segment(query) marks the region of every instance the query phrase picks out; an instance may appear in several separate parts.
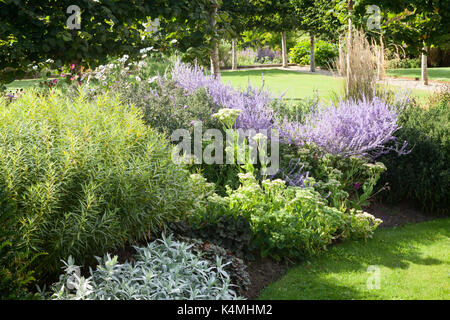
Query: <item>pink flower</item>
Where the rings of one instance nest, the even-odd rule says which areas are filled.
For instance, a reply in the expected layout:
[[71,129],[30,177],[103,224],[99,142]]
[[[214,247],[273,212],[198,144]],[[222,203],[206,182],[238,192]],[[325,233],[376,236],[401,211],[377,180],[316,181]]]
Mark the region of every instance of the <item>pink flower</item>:
[[75,79],[75,77],[73,76],[69,79],[72,81],[76,80]]
[[75,64],[72,64],[70,68],[72,70],[76,69],[75,68]]
[[355,188],[357,191],[360,187],[359,183],[355,183]]
[[55,84],[59,81],[57,79],[53,79],[52,83]]
[[66,74],[61,74],[61,77],[64,78],[66,77]]

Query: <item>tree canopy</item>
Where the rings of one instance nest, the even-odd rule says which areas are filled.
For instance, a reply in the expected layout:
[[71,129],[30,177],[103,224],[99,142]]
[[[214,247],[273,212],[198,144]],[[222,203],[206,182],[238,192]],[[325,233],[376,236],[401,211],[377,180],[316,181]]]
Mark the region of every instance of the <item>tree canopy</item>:
[[148,23],[150,19],[161,18],[161,28],[166,36],[171,34],[184,35],[188,34],[191,38],[188,44],[202,43],[201,39],[212,33],[208,20],[211,0],[106,0],[102,1],[88,0],[77,1],[81,18],[79,29],[71,29],[69,24],[76,13],[68,12],[68,8],[74,3],[70,0],[0,0],[0,77],[4,81],[9,78],[14,78],[23,74],[30,64],[52,58],[58,66],[76,61],[94,65],[100,63],[109,55],[129,53],[153,43],[154,37],[143,38],[146,28],[144,23]]

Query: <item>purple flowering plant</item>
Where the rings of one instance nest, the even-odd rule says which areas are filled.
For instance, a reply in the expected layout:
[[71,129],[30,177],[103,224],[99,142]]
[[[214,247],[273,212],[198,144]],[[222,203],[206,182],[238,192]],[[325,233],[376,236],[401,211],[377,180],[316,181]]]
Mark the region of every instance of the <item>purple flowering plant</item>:
[[369,99],[341,101],[336,104],[321,107],[314,111],[302,122],[280,117],[270,106],[277,101],[266,90],[253,88],[249,85],[246,91],[242,92],[235,89],[229,84],[224,84],[221,79],[210,76],[198,65],[191,66],[177,61],[171,73],[172,79],[189,93],[193,93],[200,88],[205,88],[218,108],[238,109],[242,111],[237,120],[236,127],[244,129],[276,129],[285,143],[301,147],[312,144],[317,145],[323,152],[338,156],[348,157],[353,156],[375,158],[392,150],[396,151],[400,154],[406,153],[406,144],[392,148],[392,144],[396,142],[394,134],[399,128],[398,123],[398,109],[379,98]]

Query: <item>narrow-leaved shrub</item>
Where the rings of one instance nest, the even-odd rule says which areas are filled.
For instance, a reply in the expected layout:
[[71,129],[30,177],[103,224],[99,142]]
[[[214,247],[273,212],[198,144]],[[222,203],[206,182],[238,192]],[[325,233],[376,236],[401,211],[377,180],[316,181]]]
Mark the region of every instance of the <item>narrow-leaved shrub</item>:
[[46,253],[37,258],[33,264],[38,274],[56,272],[61,259],[71,255],[81,262],[92,260],[94,254],[101,255],[108,250],[140,238],[147,237],[167,221],[193,210],[197,202],[195,189],[187,171],[172,163],[170,155],[171,148],[166,138],[141,122],[141,113],[135,108],[122,105],[119,99],[105,95],[92,102],[86,101],[82,95],[73,101],[56,94],[44,97],[30,93],[11,104],[0,103],[0,188],[10,207],[9,216],[0,216],[0,227],[12,229],[15,236],[13,242],[16,249],[33,254]]

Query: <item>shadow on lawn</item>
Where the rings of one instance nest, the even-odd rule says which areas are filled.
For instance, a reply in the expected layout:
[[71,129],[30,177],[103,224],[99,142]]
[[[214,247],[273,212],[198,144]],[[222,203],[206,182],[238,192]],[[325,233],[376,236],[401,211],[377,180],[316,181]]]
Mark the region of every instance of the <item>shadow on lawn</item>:
[[[366,242],[362,241],[350,241],[335,245],[322,255],[298,266],[288,272],[286,276],[272,288],[270,287],[261,295],[261,299],[350,299],[385,298],[378,294],[376,290],[367,290],[366,282],[370,275],[368,271],[368,266],[378,266],[390,269],[408,269],[411,263],[419,265],[450,265],[448,261],[438,258],[430,257],[423,253],[423,247],[450,237],[450,219],[436,220],[413,226],[412,227],[387,229],[378,231],[374,237]],[[354,274],[362,275],[355,278],[358,283],[350,286],[340,283],[340,280],[355,276]],[[430,228],[420,228],[419,225],[428,225]],[[422,246],[422,253],[418,247]]]

